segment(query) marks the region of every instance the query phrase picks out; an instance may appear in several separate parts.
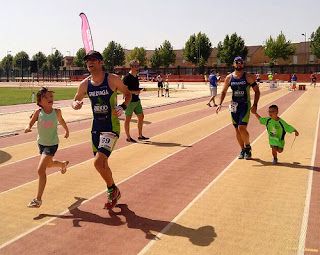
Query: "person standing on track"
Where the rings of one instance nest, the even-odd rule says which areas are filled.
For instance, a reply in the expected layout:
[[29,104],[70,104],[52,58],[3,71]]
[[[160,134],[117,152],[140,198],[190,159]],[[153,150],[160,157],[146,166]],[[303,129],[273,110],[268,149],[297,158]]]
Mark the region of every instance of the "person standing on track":
[[211,96],[208,103],[207,104],[210,108],[211,106],[210,102],[212,101],[213,102],[213,106],[215,107],[217,106],[215,102],[215,98],[217,94],[217,78],[215,74],[215,70],[213,69],[212,69],[210,74],[209,77],[210,86],[209,84],[210,92],[210,94]]
[[33,125],[37,122],[38,135],[37,140],[39,149],[41,156],[38,168],[39,181],[37,197],[30,202],[28,206],[29,207],[39,208],[42,203],[42,197],[46,184],[47,179],[46,174],[46,169],[49,167],[59,167],[62,174],[66,173],[66,168],[69,162],[70,161],[62,161],[54,160],[53,158],[58,148],[59,140],[57,132],[57,123],[59,122],[65,130],[65,138],[69,138],[69,131],[67,126],[62,116],[61,109],[53,109],[53,91],[48,90],[47,88],[43,87],[37,94],[37,105],[41,107],[41,109],[36,110],[32,116],[30,121],[28,125],[23,132],[27,133],[30,132]]
[[130,135],[130,123],[132,116],[133,112],[137,115],[138,121],[138,134],[139,132],[138,140],[146,140],[150,139],[142,135],[142,132],[144,116],[140,98],[139,97],[140,92],[146,89],[140,89],[139,86],[139,80],[137,76],[137,74],[139,70],[139,61],[137,60],[132,60],[129,64],[131,69],[124,79],[124,85],[127,86],[129,91],[132,95],[132,99],[125,112],[126,117],[125,122],[125,130],[127,138],[126,141],[129,142],[136,143],[136,139],[135,141]]
[[158,97],[160,96],[160,92],[161,92],[161,96],[163,96],[163,82],[161,74],[159,73],[158,77],[157,75],[158,89],[157,94],[158,92]]
[[[238,157],[240,159],[250,159],[252,155],[250,143],[249,134],[247,130],[247,126],[249,121],[250,113],[250,109],[253,114],[256,114],[259,99],[260,97],[260,92],[259,87],[256,82],[254,75],[244,72],[244,61],[242,57],[235,57],[233,64],[235,71],[227,76],[222,90],[220,98],[220,102],[216,110],[217,114],[221,109],[221,107],[229,87],[230,86],[232,90],[232,99],[231,103],[229,107],[231,114],[232,122],[235,128],[237,140],[241,148],[241,151]],[[251,108],[250,93],[250,87],[252,87],[255,93],[253,106]]]
[[311,77],[311,82],[310,86],[314,85],[314,89],[316,85],[316,73],[315,72],[311,74],[310,79]]
[[[72,109],[79,110],[83,105],[82,101],[86,93],[90,98],[93,115],[91,135],[94,158],[94,165],[96,169],[107,184],[107,194],[108,200],[105,204],[105,209],[112,209],[117,203],[121,196],[119,188],[115,184],[113,179],[111,170],[108,164],[108,160],[112,152],[119,137],[120,131],[120,125],[119,118],[127,107],[131,99],[131,94],[123,84],[121,80],[117,75],[105,73],[102,68],[104,63],[102,55],[96,51],[90,51],[84,58],[88,69],[91,74],[88,78],[84,79],[80,84],[77,92],[72,103]],[[125,100],[122,104],[117,105],[117,90],[123,93]]]

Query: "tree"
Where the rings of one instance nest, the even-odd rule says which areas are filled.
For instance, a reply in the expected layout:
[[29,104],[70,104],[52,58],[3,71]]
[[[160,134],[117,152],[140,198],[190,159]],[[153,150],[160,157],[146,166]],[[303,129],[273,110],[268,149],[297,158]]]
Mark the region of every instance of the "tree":
[[39,52],[33,56],[32,59],[33,61],[37,61],[38,68],[42,70],[43,70],[45,65],[47,61],[47,58],[44,53],[40,52]]
[[28,66],[29,68],[29,57],[27,53],[23,51],[22,51],[18,53],[14,56],[13,61],[13,65],[21,70],[21,71],[27,68]]
[[196,35],[195,34],[191,35],[189,39],[185,44],[185,48],[183,48],[183,55],[186,60],[195,64],[200,63],[201,58],[203,58],[205,64],[207,62],[212,50],[212,45],[209,39],[206,35],[206,34],[199,32],[196,37]]
[[113,41],[112,41],[108,44],[107,48],[105,48],[103,52],[104,64],[107,68],[113,70],[114,68],[114,66],[120,66],[124,65],[125,61],[125,55],[123,47],[118,43],[116,43]]
[[84,48],[80,48],[77,52],[75,57],[73,61],[75,65],[75,66],[80,67],[86,68],[86,64],[84,60],[85,54],[86,56],[85,50]]
[[317,27],[319,28],[315,31],[317,32],[312,32],[311,37],[311,41],[310,45],[311,51],[319,60],[320,56],[320,27]]
[[62,66],[63,55],[62,55],[60,51],[56,50],[54,50],[56,51],[52,54],[48,56],[47,61],[49,65],[51,71],[52,68],[56,70],[59,70],[59,67]]
[[175,62],[176,59],[176,55],[171,44],[168,40],[165,40],[163,44],[161,45],[159,49],[159,53],[161,58],[162,65],[166,67],[168,67]]
[[147,61],[146,56],[146,50],[142,47],[135,47],[130,53],[127,58],[127,61],[130,62],[131,60],[135,60],[135,59],[139,60],[140,64],[140,66],[145,66]]
[[292,55],[295,53],[296,47],[292,45],[290,40],[287,41],[285,36],[282,32],[278,35],[277,39],[273,39],[271,36],[266,40],[264,45],[263,46],[263,51],[264,55],[270,58],[273,64],[277,64],[278,60],[281,58],[284,60],[288,60],[290,55]]
[[13,65],[13,56],[10,54],[8,54],[8,55],[4,57],[1,61],[1,64],[7,75],[7,83],[9,80],[9,73]]
[[230,37],[227,34],[223,42],[219,41],[217,49],[218,49],[217,56],[220,60],[221,62],[226,63],[227,66],[231,66],[235,57],[240,56],[244,59],[245,59],[248,53],[248,49],[245,45],[245,43],[243,39],[235,33],[233,33]]
[[150,59],[150,63],[152,68],[159,68],[162,64],[162,60],[159,49],[157,48],[156,48],[153,54]]

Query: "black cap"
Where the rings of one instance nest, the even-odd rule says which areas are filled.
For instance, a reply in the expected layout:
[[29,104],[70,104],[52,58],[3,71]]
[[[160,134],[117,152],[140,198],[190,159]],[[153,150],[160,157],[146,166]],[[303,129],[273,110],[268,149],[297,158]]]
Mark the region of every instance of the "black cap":
[[95,58],[99,60],[103,60],[103,56],[97,51],[92,50],[88,52],[84,58],[85,62],[87,59],[87,58],[91,57]]

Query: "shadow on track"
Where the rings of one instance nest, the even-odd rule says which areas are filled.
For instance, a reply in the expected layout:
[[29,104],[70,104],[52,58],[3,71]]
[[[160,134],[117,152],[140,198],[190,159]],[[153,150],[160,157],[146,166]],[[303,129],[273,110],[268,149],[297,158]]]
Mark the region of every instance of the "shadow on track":
[[[311,166],[309,165],[301,165],[300,162],[295,162],[291,163],[285,162],[280,162],[274,165],[271,161],[265,161],[261,159],[257,158],[252,158],[251,160],[259,163],[262,165],[253,165],[254,167],[269,166],[275,166],[273,167],[282,166],[292,168],[298,168],[311,170]],[[314,166],[313,169],[315,171],[320,172],[320,167]]]
[[0,150],[0,164],[4,163],[12,158],[13,157],[9,154],[5,152]]
[[[52,217],[61,219],[72,220],[73,224],[73,227],[81,227],[80,222],[88,222],[104,224],[110,226],[120,226],[126,224],[129,229],[140,229],[145,235],[145,239],[158,239],[156,235],[167,228],[163,234],[171,236],[180,236],[188,238],[192,244],[199,246],[209,246],[217,236],[213,227],[208,225],[196,229],[185,227],[179,224],[167,221],[157,220],[151,219],[136,215],[133,211],[129,209],[127,204],[118,204],[114,209],[108,211],[111,218],[105,218],[90,212],[80,211],[79,206],[87,199],[83,198],[75,197],[77,201],[68,208],[71,215],[40,214],[33,220],[39,220],[48,217]],[[150,231],[157,232],[154,234]],[[124,222],[121,218],[125,218]],[[120,209],[120,211],[116,210]]]
[[141,143],[148,145],[151,145],[163,147],[193,147],[188,145],[183,145],[179,143],[172,143],[160,142],[144,141],[142,142],[138,142]]

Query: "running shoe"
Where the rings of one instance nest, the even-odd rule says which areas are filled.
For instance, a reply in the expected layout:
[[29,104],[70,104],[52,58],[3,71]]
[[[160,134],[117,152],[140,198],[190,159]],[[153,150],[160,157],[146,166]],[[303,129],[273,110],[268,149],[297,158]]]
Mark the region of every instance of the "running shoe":
[[276,158],[274,158],[272,164],[277,164],[278,163],[278,159]]
[[251,159],[252,154],[251,151],[251,146],[249,146],[245,148],[244,159],[248,160]]
[[32,200],[28,205],[28,207],[33,208],[39,208],[41,206],[42,202],[42,200],[39,200],[35,198],[35,199]]
[[107,192],[108,199],[107,204],[106,202],[104,208],[108,210],[112,209],[117,203],[120,198],[121,198],[121,194],[119,189],[116,185],[115,188],[112,190],[108,189]]
[[128,142],[137,143],[137,141],[130,137],[131,138],[125,140]]
[[245,149],[243,148],[238,156],[238,159],[243,159],[245,154]]
[[143,136],[139,137],[138,136],[138,140],[148,140],[150,138]]
[[211,104],[209,103],[207,103],[207,106],[211,107]]

